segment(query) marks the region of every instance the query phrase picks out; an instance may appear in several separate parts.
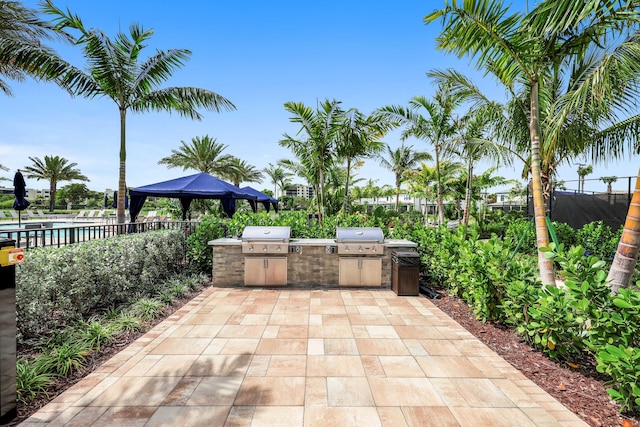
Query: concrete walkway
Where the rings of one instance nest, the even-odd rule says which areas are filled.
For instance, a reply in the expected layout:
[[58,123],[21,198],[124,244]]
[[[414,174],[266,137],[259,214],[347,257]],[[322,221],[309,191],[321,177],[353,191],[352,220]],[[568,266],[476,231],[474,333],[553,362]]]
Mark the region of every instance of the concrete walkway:
[[335,290],[222,288],[211,287],[20,425],[112,426],[116,425],[165,426],[387,426],[391,427],[412,426],[585,426],[586,424],[423,297],[399,297],[389,290]]

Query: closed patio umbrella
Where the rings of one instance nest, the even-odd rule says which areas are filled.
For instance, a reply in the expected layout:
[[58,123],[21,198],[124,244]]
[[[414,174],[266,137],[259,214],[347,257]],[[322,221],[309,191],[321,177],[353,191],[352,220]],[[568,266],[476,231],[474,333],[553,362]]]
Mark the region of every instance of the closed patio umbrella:
[[[30,204],[26,199],[26,184],[23,175],[18,169],[13,179],[14,189],[14,197],[15,195],[13,206],[14,209],[19,212],[25,210]],[[19,228],[21,225],[21,216],[18,212],[18,216]]]

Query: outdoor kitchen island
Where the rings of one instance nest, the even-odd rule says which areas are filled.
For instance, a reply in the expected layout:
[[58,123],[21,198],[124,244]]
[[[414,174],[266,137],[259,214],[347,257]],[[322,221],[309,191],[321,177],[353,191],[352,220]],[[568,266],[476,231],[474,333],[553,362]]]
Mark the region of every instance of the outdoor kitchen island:
[[[406,240],[381,239],[381,231],[364,228],[353,228],[337,229],[337,239],[289,239],[288,232],[283,238],[283,227],[257,227],[253,228],[247,227],[242,238],[221,238],[207,242],[213,248],[213,262],[212,281],[214,286],[282,286],[306,288],[313,287],[332,287],[391,288],[392,252],[414,250],[418,246],[413,242]],[[375,235],[374,240],[351,241],[348,237],[340,238],[341,230],[346,236],[359,235],[366,237],[370,232]],[[256,235],[270,236],[260,240]]]

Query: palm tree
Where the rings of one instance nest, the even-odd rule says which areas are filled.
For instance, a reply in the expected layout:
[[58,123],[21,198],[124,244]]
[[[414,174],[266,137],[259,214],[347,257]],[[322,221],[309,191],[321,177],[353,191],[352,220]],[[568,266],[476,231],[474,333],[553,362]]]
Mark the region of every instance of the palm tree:
[[346,213],[348,206],[350,180],[353,164],[352,163],[364,158],[371,157],[379,153],[384,147],[384,143],[378,140],[386,133],[386,127],[385,123],[375,116],[366,117],[356,109],[352,109],[346,112],[346,118],[342,127],[340,140],[338,141],[337,152],[338,157],[346,159],[346,174],[344,188],[344,192],[343,211]]
[[[477,67],[493,74],[510,90],[519,82],[527,85],[530,144],[531,173],[534,212],[538,248],[547,247],[549,243],[540,164],[540,148],[549,142],[554,143],[558,134],[563,130],[565,116],[582,110],[579,103],[594,92],[586,86],[569,100],[565,101],[547,137],[543,139],[540,118],[540,90],[550,69],[557,68],[568,58],[583,57],[593,45],[606,46],[607,41],[625,33],[637,17],[636,6],[633,2],[623,4],[616,8],[609,2],[590,1],[586,3],[563,0],[542,2],[524,17],[517,13],[509,15],[502,2],[446,2],[444,8],[425,16],[424,20],[427,24],[442,17],[443,30],[438,39],[438,48],[464,56],[477,57]],[[554,284],[553,263],[538,250],[538,260],[542,282],[546,284]],[[620,94],[621,89],[614,89],[611,93]],[[617,73],[632,74],[624,70]]]
[[593,166],[591,165],[585,165],[587,166],[580,165],[578,168],[577,172],[579,176],[580,179],[579,186],[580,187],[579,191],[584,192],[584,187],[585,177],[593,172]]
[[[11,80],[24,81],[28,76],[40,80],[46,80],[55,79],[62,74],[70,71],[69,65],[58,56],[53,50],[42,44],[42,40],[60,40],[71,41],[69,35],[63,32],[58,32],[50,22],[42,21],[34,10],[25,7],[17,1],[0,0],[0,76]],[[12,96],[12,92],[8,84],[4,79],[0,78],[0,90],[6,95]]]
[[140,57],[141,52],[153,34],[153,30],[147,30],[137,24],[131,24],[128,35],[119,32],[113,41],[99,29],[87,29],[79,17],[54,6],[51,0],[46,0],[44,11],[53,16],[56,28],[61,30],[67,28],[76,30],[81,34],[76,43],[83,46],[84,55],[89,64],[87,73],[74,69],[74,74],[67,74],[61,83],[77,95],[93,98],[98,96],[110,98],[118,107],[120,118],[119,182],[118,186],[117,219],[118,223],[125,223],[124,199],[126,190],[126,117],[129,111],[137,113],[152,111],[174,111],[182,116],[198,120],[202,118],[197,109],[199,107],[215,111],[236,109],[234,105],[227,99],[209,90],[191,87],[160,87],[172,74],[175,70],[181,68],[192,53],[185,49],[173,49],[166,51],[158,51],[143,62]]
[[221,175],[226,179],[230,180],[235,186],[239,186],[243,182],[251,182],[260,183],[264,178],[263,173],[255,168],[254,166],[250,165],[245,161],[235,157],[232,157],[227,170]]
[[[402,135],[403,140],[411,136],[433,144],[435,155],[435,164],[437,175],[437,199],[440,223],[444,223],[444,213],[440,173],[440,163],[448,155],[446,142],[455,132],[453,112],[462,102],[466,96],[463,92],[452,92],[448,85],[441,85],[432,101],[423,96],[416,96],[409,101],[409,108],[398,106],[386,106],[376,111],[393,123],[404,127]],[[425,115],[421,114],[424,110]]]
[[612,184],[616,182],[617,181],[617,177],[613,176],[609,176],[607,177],[601,177],[600,180],[605,183],[607,184],[607,193],[611,194],[612,192]]
[[511,150],[507,147],[492,140],[487,138],[486,132],[490,123],[490,113],[487,113],[485,109],[473,109],[464,116],[454,122],[456,130],[455,136],[448,143],[448,151],[457,155],[465,163],[467,168],[466,175],[465,206],[463,212],[463,224],[468,225],[473,190],[474,174],[474,168],[477,163],[484,159],[499,163],[502,161],[507,165],[511,163]]
[[23,169],[27,172],[27,178],[34,178],[38,180],[43,179],[49,181],[50,189],[49,212],[53,214],[57,189],[58,182],[75,180],[86,181],[90,180],[79,171],[81,170],[74,168],[78,165],[75,163],[69,163],[67,159],[57,156],[45,156],[43,161],[36,157],[29,157],[33,164],[32,166],[27,166]]
[[188,143],[181,140],[181,146],[176,150],[171,150],[171,155],[161,159],[157,164],[164,164],[171,168],[180,167],[184,170],[191,169],[219,176],[225,174],[233,160],[233,156],[222,153],[228,146],[217,142],[216,139],[206,135],[203,137],[195,137]]
[[[268,167],[263,169],[264,173],[269,177],[274,185],[274,190],[275,196],[277,199],[280,195],[284,195],[285,190],[291,183],[291,177],[294,175],[284,170],[280,165],[274,166],[273,164],[269,163]],[[278,193],[278,188],[280,189],[280,193]]]
[[394,150],[388,145],[386,145],[386,151],[380,154],[378,158],[380,165],[394,173],[395,179],[395,193],[396,197],[395,206],[397,212],[399,208],[399,197],[401,185],[406,178],[406,172],[417,167],[421,161],[427,160],[431,160],[431,156],[428,152],[414,151],[412,146],[405,146],[403,142],[400,147]]
[[318,212],[321,223],[324,217],[326,208],[325,179],[326,172],[334,160],[334,152],[344,120],[344,112],[340,107],[340,102],[325,100],[316,111],[302,103],[288,102],[284,105],[286,110],[293,115],[290,119],[291,122],[301,124],[297,135],[303,134],[303,138],[295,138],[284,133],[284,139],[280,141],[280,145],[290,149],[295,156],[304,164],[307,170],[315,169],[314,186],[318,188]]

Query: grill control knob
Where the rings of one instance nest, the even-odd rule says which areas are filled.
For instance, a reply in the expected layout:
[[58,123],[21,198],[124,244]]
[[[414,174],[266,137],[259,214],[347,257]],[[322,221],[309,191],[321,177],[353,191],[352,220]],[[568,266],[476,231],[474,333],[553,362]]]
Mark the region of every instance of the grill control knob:
[[266,245],[264,246],[263,247],[263,252],[267,252],[268,249]]
[[254,251],[254,247],[252,246],[250,246],[249,249],[250,252],[253,252]]
[[349,246],[346,246],[345,248],[345,252],[349,252],[350,248],[349,250]]
[[363,250],[362,246],[359,246],[358,250],[361,254],[363,251]]
[[281,252],[281,248],[279,245],[276,249],[277,252]]

